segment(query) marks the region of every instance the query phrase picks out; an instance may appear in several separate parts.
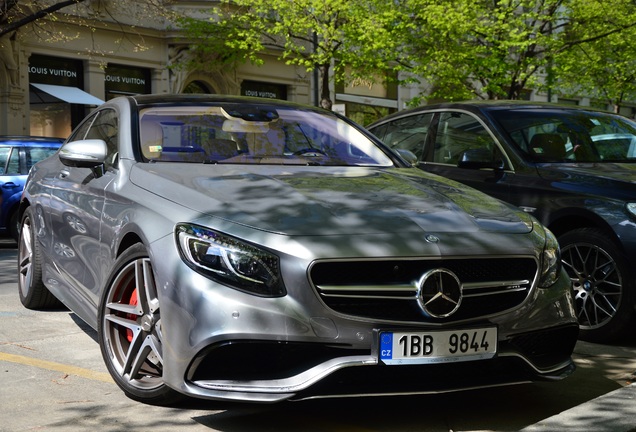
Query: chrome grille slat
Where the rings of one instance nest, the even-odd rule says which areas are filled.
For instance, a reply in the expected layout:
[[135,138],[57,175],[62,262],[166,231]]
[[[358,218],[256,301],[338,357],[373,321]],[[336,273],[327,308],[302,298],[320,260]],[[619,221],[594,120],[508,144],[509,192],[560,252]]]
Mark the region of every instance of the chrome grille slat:
[[514,292],[523,292],[527,290],[523,288],[519,288],[517,289],[513,289],[502,291],[503,290],[483,293],[464,294],[463,297],[469,297],[467,298],[474,297],[492,296],[495,295],[508,294]]
[[528,280],[516,280],[512,281],[501,281],[495,282],[495,281],[472,283],[462,283],[463,288],[464,290],[469,289],[475,289],[495,287],[500,287],[520,285],[526,285],[531,282]]
[[328,295],[324,295],[324,297],[339,298],[349,298],[368,299],[370,298],[375,299],[379,299],[402,300],[415,300],[418,298],[415,296],[407,297],[389,296],[379,295],[371,297],[367,296],[357,295],[351,295],[341,294],[337,295],[332,294]]
[[[358,286],[346,285],[321,285],[316,287],[324,297],[357,298],[361,299],[368,298],[399,300],[415,300],[417,293],[417,287],[411,284],[402,284],[398,285],[362,285]],[[381,294],[375,294],[376,292],[389,293],[403,293],[408,295],[400,296]],[[370,297],[368,293],[375,293]]]
[[[480,283],[466,283],[462,284],[464,292],[464,297],[475,297],[495,295],[508,294],[512,292],[522,292],[528,290],[523,286],[530,286],[530,280],[516,280],[514,281],[486,282]],[[475,293],[471,293],[470,290],[485,290],[485,292]]]
[[320,285],[316,287],[321,291],[329,293],[332,292],[342,292],[365,291],[377,291],[375,290],[390,291],[405,292],[416,291],[418,288],[411,284],[412,285],[361,285],[357,286],[349,285]]

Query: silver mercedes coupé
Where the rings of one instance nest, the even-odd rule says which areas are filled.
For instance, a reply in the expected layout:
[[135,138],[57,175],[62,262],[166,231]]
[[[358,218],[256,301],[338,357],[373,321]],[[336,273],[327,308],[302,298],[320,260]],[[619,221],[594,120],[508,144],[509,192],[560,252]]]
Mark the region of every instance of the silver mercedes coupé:
[[417,170],[359,126],[332,112],[276,100],[213,96],[144,96],[115,98],[96,109],[73,132],[57,154],[33,166],[20,204],[19,295],[26,308],[39,309],[64,305],[97,330],[102,356],[114,380],[130,398],[150,404],[170,404],[184,397],[263,402],[338,396],[431,393],[562,378],[574,371],[571,355],[578,335],[569,276],[562,270],[558,245],[553,235],[528,214],[455,182]]

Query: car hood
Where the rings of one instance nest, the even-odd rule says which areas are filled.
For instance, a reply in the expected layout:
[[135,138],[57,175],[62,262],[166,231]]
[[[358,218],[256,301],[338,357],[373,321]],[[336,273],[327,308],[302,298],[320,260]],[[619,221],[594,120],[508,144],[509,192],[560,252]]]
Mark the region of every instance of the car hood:
[[538,165],[538,172],[541,177],[552,182],[553,187],[587,195],[595,195],[624,200],[633,200],[636,196],[636,163],[551,163]]
[[137,186],[200,214],[274,233],[289,235],[330,235],[407,232],[473,232],[478,231],[524,233],[531,231],[532,224],[528,216],[501,202],[453,181],[428,174],[416,169],[378,169],[359,167],[309,167],[166,164],[136,164],[130,172],[131,182]]

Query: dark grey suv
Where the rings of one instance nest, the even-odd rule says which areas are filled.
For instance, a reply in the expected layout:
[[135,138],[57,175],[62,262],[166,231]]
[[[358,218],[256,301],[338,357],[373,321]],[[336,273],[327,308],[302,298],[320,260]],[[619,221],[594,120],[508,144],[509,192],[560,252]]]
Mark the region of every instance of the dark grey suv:
[[578,107],[524,102],[491,101],[430,105],[393,114],[369,126],[370,130],[392,148],[410,150],[417,158],[417,164],[421,169],[456,180],[516,205],[534,215],[557,235],[562,249],[562,261],[572,280],[575,291],[581,338],[594,341],[608,341],[618,338],[629,329],[635,315],[636,289],[634,263],[636,259],[636,123],[621,116]]

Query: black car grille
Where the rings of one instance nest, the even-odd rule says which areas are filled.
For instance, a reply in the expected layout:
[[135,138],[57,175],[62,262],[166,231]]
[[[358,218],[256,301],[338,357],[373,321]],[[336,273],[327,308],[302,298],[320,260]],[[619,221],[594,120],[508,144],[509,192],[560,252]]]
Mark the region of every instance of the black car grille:
[[[383,320],[410,322],[449,322],[486,316],[514,309],[523,303],[529,294],[537,273],[537,261],[530,257],[506,257],[498,258],[442,259],[438,260],[420,259],[346,261],[317,261],[310,268],[310,280],[323,302],[334,311],[351,316]],[[425,272],[441,268],[448,270],[457,276],[463,287],[463,296],[459,308],[448,317],[438,318],[427,316],[418,303],[419,281]]]

